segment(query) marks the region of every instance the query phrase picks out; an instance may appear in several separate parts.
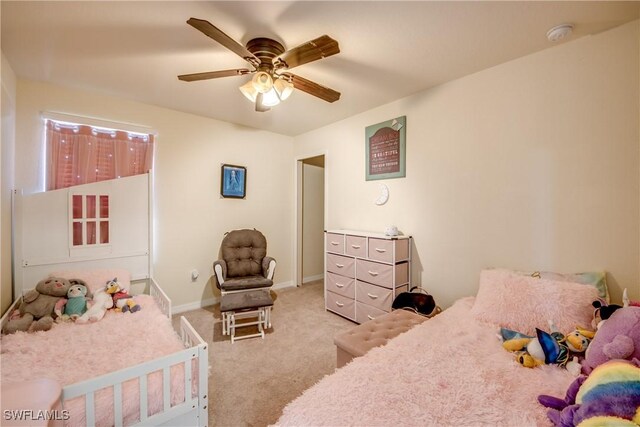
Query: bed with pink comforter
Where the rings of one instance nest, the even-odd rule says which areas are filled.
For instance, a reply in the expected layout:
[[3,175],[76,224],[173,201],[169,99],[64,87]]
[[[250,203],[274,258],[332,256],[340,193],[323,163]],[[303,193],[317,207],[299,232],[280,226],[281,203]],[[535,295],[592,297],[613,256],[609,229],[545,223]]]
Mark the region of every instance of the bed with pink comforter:
[[[31,333],[19,332],[12,335],[3,335],[0,342],[1,382],[5,384],[40,378],[51,378],[66,386],[135,365],[179,351],[185,348],[172,326],[171,322],[161,311],[150,295],[139,295],[134,298],[143,309],[135,313],[120,313],[110,310],[100,322],[85,324],[64,323],[55,325],[50,331]],[[139,419],[139,387],[137,379],[123,384],[123,403],[124,425],[134,423]],[[96,425],[103,426],[113,425],[113,389],[109,388],[98,391],[95,398],[96,410]],[[162,371],[157,371],[148,376],[148,412],[150,416],[162,409]],[[184,369],[181,365],[171,367],[171,405],[184,401]],[[70,411],[69,425],[86,426],[84,397],[65,402],[65,409]]]
[[513,355],[503,349],[497,336],[498,326],[478,321],[472,310],[476,297],[469,297],[457,301],[451,308],[390,341],[386,346],[375,348],[368,353],[323,379],[285,407],[277,426],[336,426],[340,425],[377,426],[409,425],[416,426],[539,426],[550,425],[544,408],[537,403],[537,395],[542,394],[563,396],[573,377],[565,369],[549,365],[533,369],[524,368],[515,362]]

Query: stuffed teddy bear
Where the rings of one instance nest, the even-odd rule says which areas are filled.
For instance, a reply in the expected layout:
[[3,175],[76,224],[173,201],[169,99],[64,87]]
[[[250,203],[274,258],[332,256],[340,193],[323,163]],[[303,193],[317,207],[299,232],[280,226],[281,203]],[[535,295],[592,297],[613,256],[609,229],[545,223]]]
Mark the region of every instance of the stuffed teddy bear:
[[58,319],[69,320],[75,320],[87,311],[87,300],[86,296],[88,291],[86,286],[79,283],[76,279],[75,284],[72,284],[67,293],[67,298],[58,303],[55,310],[58,317]]
[[[540,395],[537,400],[544,406],[550,408],[547,414],[550,420],[557,426],[573,425],[575,414],[581,401],[576,400],[583,383],[593,376],[600,366],[605,364],[611,360],[615,362],[622,361],[632,362],[635,366],[640,366],[640,307],[622,307],[615,311],[607,321],[603,323],[591,342],[585,354],[585,358],[582,365],[583,373],[589,375],[581,375],[569,387],[564,399],[557,398],[552,396]],[[607,401],[616,393],[608,393],[595,401],[590,403],[590,413],[598,405],[605,407],[609,410],[611,405],[621,406]],[[637,376],[637,383],[636,387],[640,387],[640,371],[635,371]],[[638,401],[636,409],[640,408],[640,400]],[[585,408],[582,412],[588,411]],[[635,398],[640,399],[640,395]]]
[[88,309],[86,312],[76,319],[76,322],[81,324],[89,322],[97,322],[103,318],[107,310],[113,307],[113,300],[110,294],[106,294],[106,288],[101,288],[95,293]]
[[28,292],[24,295],[20,306],[5,325],[2,332],[9,334],[19,331],[45,331],[51,329],[54,322],[56,305],[60,299],[65,297],[71,285],[67,279],[59,278],[48,278],[39,282],[34,289]]
[[113,306],[119,311],[125,312],[129,312],[129,311],[133,313],[140,310],[141,306],[135,302],[128,292],[128,291],[122,288],[117,281],[117,278],[114,279],[107,282],[106,289],[106,293],[111,295],[113,302]]

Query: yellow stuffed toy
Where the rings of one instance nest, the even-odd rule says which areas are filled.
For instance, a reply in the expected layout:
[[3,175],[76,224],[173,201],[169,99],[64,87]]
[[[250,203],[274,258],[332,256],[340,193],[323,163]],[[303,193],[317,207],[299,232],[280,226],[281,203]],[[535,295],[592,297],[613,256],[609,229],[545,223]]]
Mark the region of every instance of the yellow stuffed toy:
[[570,360],[570,352],[577,353],[584,352],[595,333],[579,327],[566,336],[556,330],[551,322],[550,327],[553,332],[549,333],[536,328],[536,337],[530,336],[514,331],[502,328],[500,334],[503,340],[503,346],[506,350],[516,353],[516,361],[525,367],[532,368],[545,364],[557,364],[565,367],[576,376],[580,373],[581,367],[576,356]]

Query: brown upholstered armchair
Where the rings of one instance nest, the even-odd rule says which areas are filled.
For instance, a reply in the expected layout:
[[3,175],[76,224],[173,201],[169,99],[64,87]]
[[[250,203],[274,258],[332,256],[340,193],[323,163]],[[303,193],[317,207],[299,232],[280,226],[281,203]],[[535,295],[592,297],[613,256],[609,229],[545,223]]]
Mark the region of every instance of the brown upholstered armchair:
[[213,266],[217,281],[217,285],[223,295],[232,292],[250,291],[256,289],[265,289],[272,286],[276,263],[275,259],[267,256],[267,242],[265,236],[258,230],[243,229],[230,231],[222,240],[220,251],[220,259],[214,262]]

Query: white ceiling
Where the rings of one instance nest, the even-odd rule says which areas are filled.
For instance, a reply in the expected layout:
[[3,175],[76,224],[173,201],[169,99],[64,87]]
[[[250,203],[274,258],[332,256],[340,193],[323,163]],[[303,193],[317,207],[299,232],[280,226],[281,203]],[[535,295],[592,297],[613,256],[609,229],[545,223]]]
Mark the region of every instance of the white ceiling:
[[[639,17],[639,2],[420,2],[363,2],[267,1],[253,2],[117,1],[51,2],[3,1],[1,5],[1,48],[18,77],[89,90],[288,135],[297,135],[456,78],[553,46],[546,38],[547,29],[568,21],[576,26],[569,41],[623,24]],[[248,66],[243,60],[184,22],[191,17],[207,20],[241,43],[260,36],[274,38],[289,49],[325,33],[339,41],[341,54],[293,69],[294,73],[341,92],[341,100],[331,104],[299,91],[267,113],[258,113],[236,88],[250,77],[233,77],[189,83],[177,80],[176,75]]]

